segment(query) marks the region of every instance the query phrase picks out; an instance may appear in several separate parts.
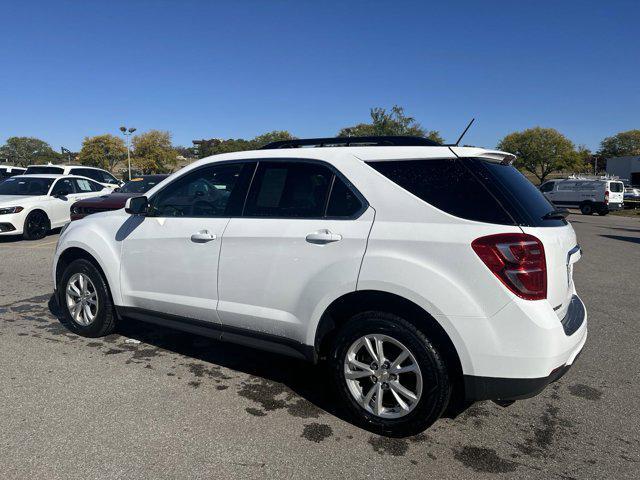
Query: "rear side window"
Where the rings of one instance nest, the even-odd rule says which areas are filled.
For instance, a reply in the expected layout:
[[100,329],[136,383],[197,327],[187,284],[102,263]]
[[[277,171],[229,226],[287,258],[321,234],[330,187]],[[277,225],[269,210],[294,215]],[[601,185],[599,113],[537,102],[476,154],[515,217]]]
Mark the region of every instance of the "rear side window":
[[326,213],[326,217],[341,218],[353,217],[363,208],[363,204],[353,191],[340,177],[336,176],[332,187]]
[[329,191],[333,177],[333,172],[327,167],[311,163],[299,162],[260,162],[251,187],[244,212],[244,216],[290,218],[319,218],[324,217]]
[[389,179],[422,200],[447,213],[465,219],[489,223],[513,225],[514,221],[501,206],[489,191],[460,159],[444,159],[440,160],[422,160],[370,162],[369,165]]
[[623,183],[619,182],[611,182],[610,185],[610,191],[612,192],[619,193],[624,191],[624,187]]
[[428,203],[452,215],[470,220],[496,224],[534,226],[559,226],[566,225],[566,220],[559,218],[544,218],[556,209],[533,184],[514,167],[477,158],[460,158],[456,159],[372,162],[368,164],[402,187]]
[[73,179],[77,193],[85,193],[101,191],[104,188],[99,184],[90,180],[84,179]]

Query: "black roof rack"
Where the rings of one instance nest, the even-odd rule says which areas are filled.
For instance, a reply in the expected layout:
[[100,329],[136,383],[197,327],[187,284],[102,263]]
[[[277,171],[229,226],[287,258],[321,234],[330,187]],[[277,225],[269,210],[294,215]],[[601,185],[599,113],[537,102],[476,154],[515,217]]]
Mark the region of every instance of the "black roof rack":
[[333,146],[349,146],[353,145],[362,146],[440,146],[439,143],[427,138],[410,136],[356,136],[352,137],[336,137],[305,139],[297,139],[277,141],[264,145],[259,149],[269,149],[296,148],[306,146],[314,146],[318,147]]

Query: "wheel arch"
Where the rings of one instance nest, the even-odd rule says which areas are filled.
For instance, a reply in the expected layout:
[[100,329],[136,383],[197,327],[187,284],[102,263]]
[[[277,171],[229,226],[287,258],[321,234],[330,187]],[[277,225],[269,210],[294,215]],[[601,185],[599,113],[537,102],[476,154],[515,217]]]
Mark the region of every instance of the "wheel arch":
[[81,247],[75,246],[64,249],[57,258],[55,266],[55,282],[56,286],[59,285],[65,270],[74,261],[80,259],[85,259],[94,265],[98,270],[106,281],[112,300],[116,297],[113,289],[114,287],[114,283],[107,272],[109,271],[101,264],[96,255]]
[[455,381],[454,389],[455,397],[463,398],[463,386],[462,382],[463,372],[460,352],[443,326],[437,319],[421,306],[412,301],[394,293],[376,290],[356,290],[343,295],[333,301],[325,310],[319,321],[315,334],[314,351],[317,358],[322,358],[327,356],[334,338],[344,324],[357,313],[375,310],[399,315],[423,331],[436,345],[444,356],[452,377]]

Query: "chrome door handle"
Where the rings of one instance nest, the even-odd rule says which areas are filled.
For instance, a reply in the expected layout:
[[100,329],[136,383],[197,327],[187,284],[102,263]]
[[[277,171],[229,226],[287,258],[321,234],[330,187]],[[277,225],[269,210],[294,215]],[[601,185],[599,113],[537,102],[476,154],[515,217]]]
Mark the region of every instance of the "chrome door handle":
[[211,234],[208,230],[203,230],[198,232],[191,235],[191,241],[197,243],[204,243],[215,240],[216,239],[216,235],[215,234]]
[[310,233],[305,237],[307,242],[315,244],[325,244],[340,241],[342,238],[342,236],[331,232],[327,229],[323,229],[315,232]]

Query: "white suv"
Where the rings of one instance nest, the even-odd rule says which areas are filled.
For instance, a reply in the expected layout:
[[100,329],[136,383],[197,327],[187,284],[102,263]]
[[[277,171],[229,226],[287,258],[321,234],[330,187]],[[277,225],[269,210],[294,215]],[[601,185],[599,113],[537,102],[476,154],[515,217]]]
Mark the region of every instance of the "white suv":
[[[387,435],[409,435],[424,430],[449,407],[487,398],[504,403],[535,395],[566,372],[584,346],[587,334],[586,311],[573,286],[572,267],[581,255],[573,229],[533,185],[510,164],[513,155],[484,149],[440,146],[424,139],[384,137],[370,139],[326,139],[277,142],[260,150],[216,155],[189,165],[143,196],[127,200],[127,209],[96,214],[71,224],[61,235],[53,263],[57,297],[69,330],[92,338],[110,333],[117,322],[132,318],[315,361],[325,359],[330,363],[341,398],[359,424]],[[295,148],[315,143],[323,148]]]

